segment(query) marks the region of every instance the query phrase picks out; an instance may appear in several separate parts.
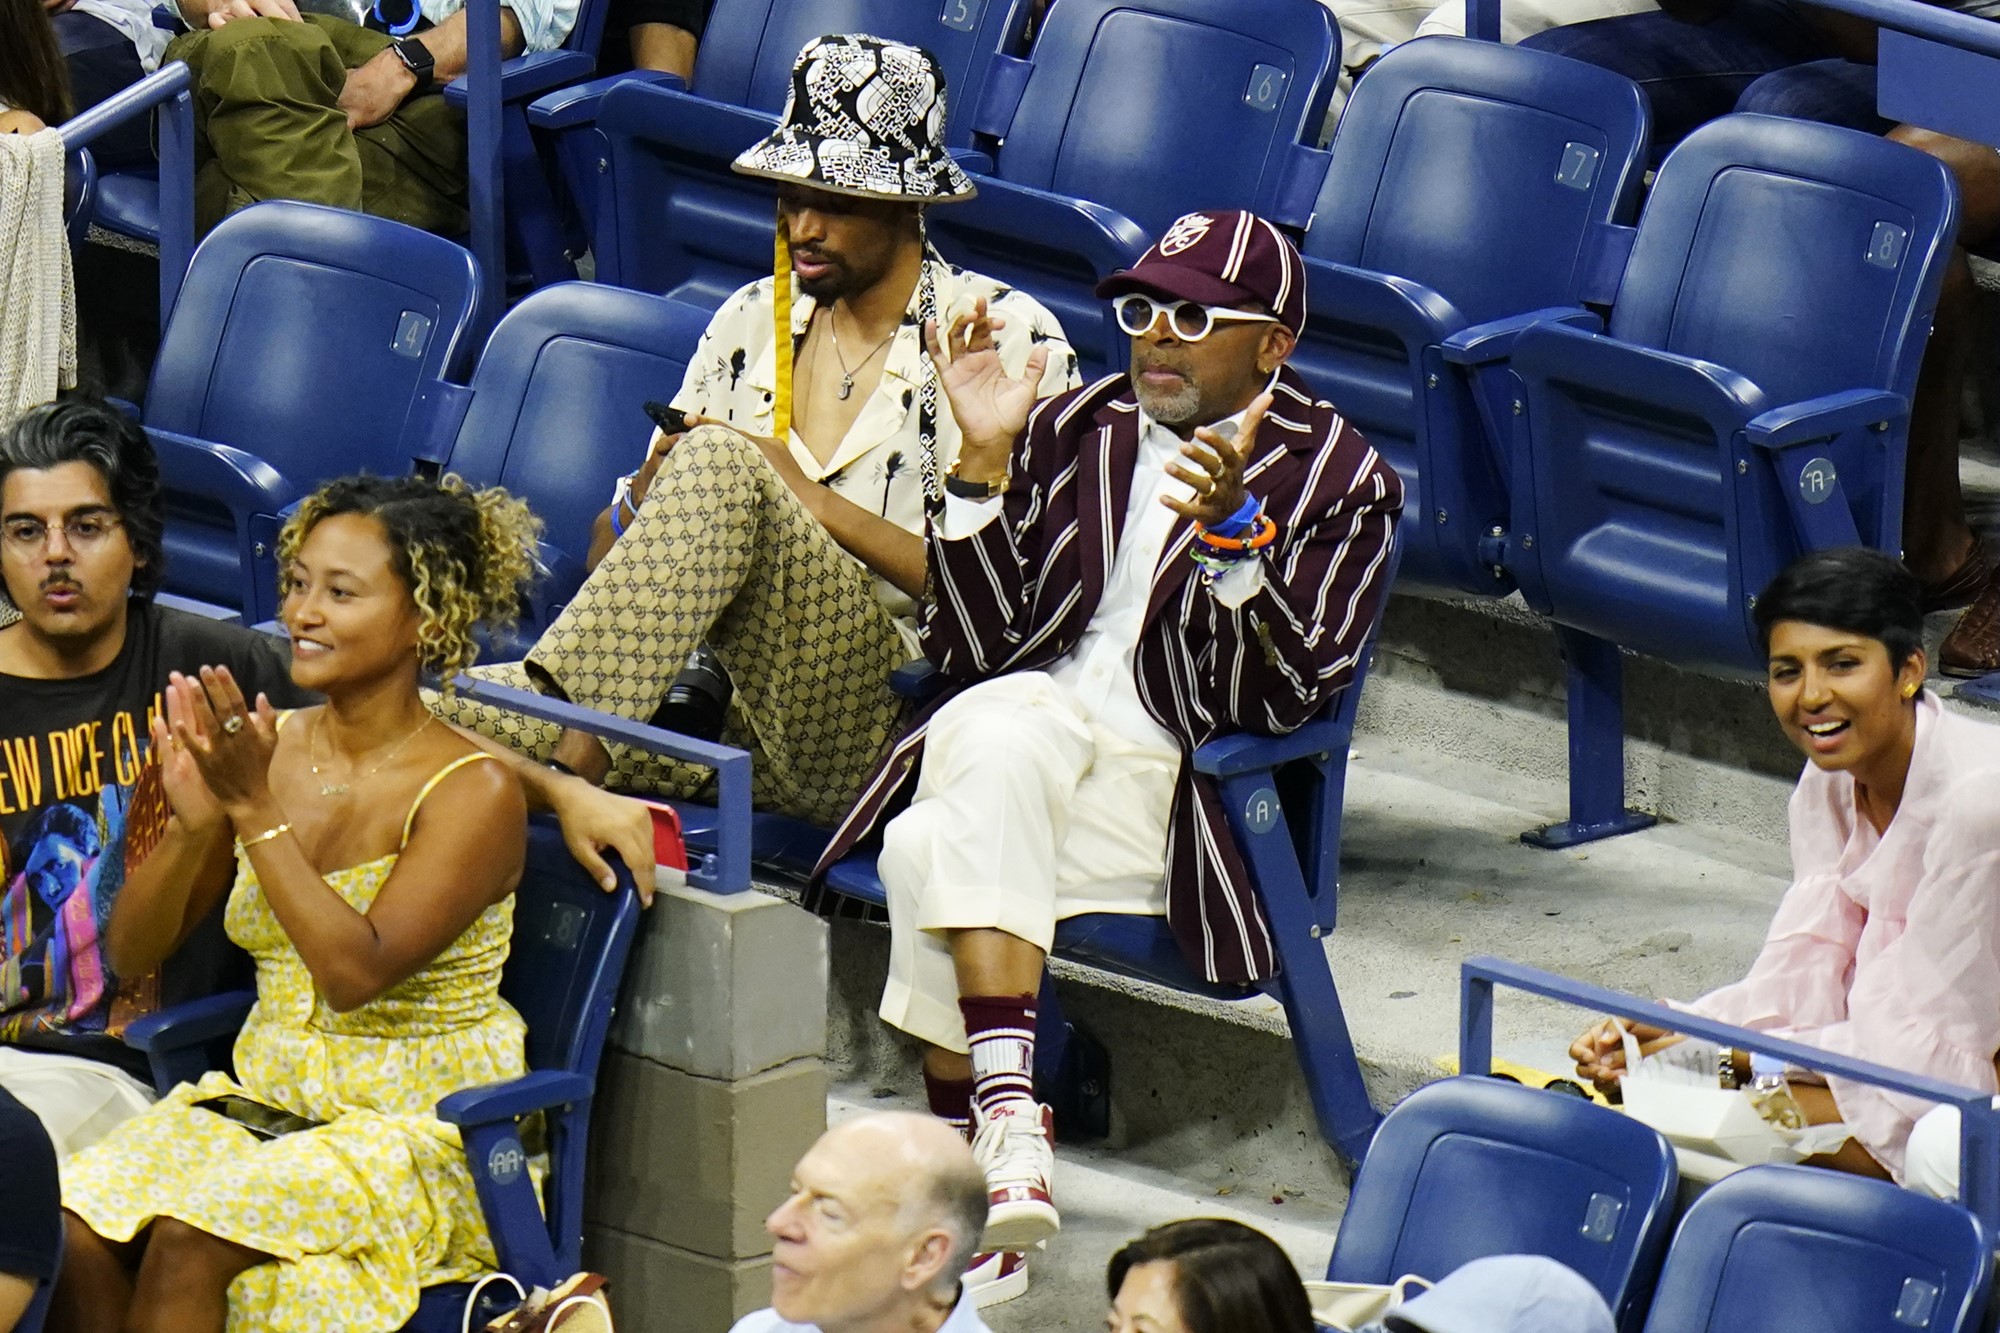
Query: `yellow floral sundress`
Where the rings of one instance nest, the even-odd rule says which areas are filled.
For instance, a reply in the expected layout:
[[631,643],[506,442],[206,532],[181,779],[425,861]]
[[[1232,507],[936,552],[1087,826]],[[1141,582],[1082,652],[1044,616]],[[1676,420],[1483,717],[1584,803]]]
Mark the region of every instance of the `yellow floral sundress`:
[[[433,1116],[438,1099],[460,1089],[525,1073],[525,1024],[497,992],[512,928],[513,896],[488,908],[424,970],[359,1009],[340,1014],[324,1004],[239,846],[236,879],[225,911],[226,933],[255,958],[258,997],[234,1046],[235,1080],[217,1071],[174,1089],[157,1104],[63,1166],[63,1204],[109,1240],[128,1241],[157,1217],[170,1217],[277,1258],[243,1272],[230,1287],[229,1333],[398,1330],[416,1310],[421,1287],[469,1278],[498,1265],[456,1130]],[[327,1123],[266,1141],[196,1101],[232,1093]],[[365,913],[397,862],[394,854],[325,876],[348,904]],[[446,765],[424,785],[403,827],[405,843],[421,803],[448,773],[489,756],[478,753]]]

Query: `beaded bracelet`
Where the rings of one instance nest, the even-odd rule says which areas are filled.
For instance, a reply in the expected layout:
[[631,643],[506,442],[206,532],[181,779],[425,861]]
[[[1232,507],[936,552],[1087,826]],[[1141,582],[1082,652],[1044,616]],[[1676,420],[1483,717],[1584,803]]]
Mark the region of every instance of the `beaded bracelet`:
[[1195,534],[1198,541],[1215,552],[1236,554],[1238,558],[1271,545],[1276,538],[1276,523],[1266,515],[1259,514],[1254,529],[1248,536],[1223,536],[1197,525]]

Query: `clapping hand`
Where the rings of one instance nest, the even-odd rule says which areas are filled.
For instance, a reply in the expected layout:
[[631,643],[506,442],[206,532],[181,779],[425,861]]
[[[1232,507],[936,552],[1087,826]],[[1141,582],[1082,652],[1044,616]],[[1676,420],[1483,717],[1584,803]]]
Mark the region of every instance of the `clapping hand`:
[[259,694],[254,710],[247,702],[227,667],[203,667],[198,679],[171,672],[166,692],[167,722],[172,741],[191,761],[213,799],[232,816],[255,805],[269,795],[268,774],[277,741],[277,716],[266,695]]
[[1180,447],[1186,462],[1178,460],[1167,463],[1166,472],[1190,486],[1196,494],[1187,502],[1162,494],[1161,503],[1206,528],[1223,524],[1237,513],[1246,499],[1244,464],[1252,454],[1261,422],[1273,401],[1271,393],[1260,394],[1247,409],[1234,441],[1208,427],[1196,428],[1193,440]]

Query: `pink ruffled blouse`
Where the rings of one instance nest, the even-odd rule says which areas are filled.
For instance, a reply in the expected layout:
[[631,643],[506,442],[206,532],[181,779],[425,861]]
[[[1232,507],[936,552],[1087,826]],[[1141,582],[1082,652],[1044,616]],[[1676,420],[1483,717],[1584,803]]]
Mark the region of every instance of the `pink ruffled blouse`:
[[[1780,904],[1761,951],[1745,978],[1683,1006],[1699,1014],[1987,1093],[1996,1092],[1994,1057],[2000,1049],[2000,728],[1951,713],[1928,691],[1920,698],[1913,757],[1902,801],[1886,833],[1879,835],[1857,809],[1852,777],[1807,765],[1788,807],[1794,880]],[[1909,1130],[1931,1104],[1846,1080],[1828,1080],[1836,1105],[1857,1139],[1901,1182]]]

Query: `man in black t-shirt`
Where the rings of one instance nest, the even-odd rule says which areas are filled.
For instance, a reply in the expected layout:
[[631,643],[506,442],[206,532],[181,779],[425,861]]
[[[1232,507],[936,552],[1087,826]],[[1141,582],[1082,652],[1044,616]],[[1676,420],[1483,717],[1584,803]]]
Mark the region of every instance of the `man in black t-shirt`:
[[118,890],[165,830],[168,809],[149,741],[167,674],[227,664],[251,698],[263,691],[280,707],[307,701],[291,681],[282,643],[248,629],[153,604],[163,564],[159,467],[143,432],[110,409],[81,401],[35,407],[0,437],[0,562],[6,582],[0,632],[0,1085],[37,1113],[63,1156],[86,1145],[150,1101],[143,1058],[118,1038],[129,1020],[160,1005],[214,992],[243,964],[212,919],[162,969],[144,979],[111,976],[100,945]]
[[0,1199],[6,1202],[0,1209],[0,1333],[13,1330],[40,1288],[55,1279],[62,1229],[57,1161],[48,1137],[34,1115],[0,1088]]

